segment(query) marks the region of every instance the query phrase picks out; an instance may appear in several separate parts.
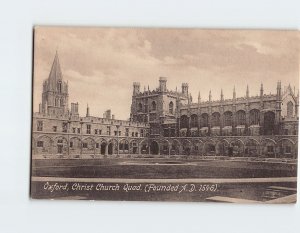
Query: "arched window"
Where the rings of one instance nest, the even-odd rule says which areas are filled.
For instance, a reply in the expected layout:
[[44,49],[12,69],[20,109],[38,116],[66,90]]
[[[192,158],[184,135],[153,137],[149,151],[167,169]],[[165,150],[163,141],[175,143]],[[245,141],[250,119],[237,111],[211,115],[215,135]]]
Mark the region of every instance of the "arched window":
[[220,126],[220,113],[216,112],[215,111],[212,115],[212,124],[213,128],[215,126]]
[[198,127],[198,116],[196,114],[192,114],[194,115],[191,115],[191,128],[196,127]]
[[63,92],[62,91],[62,84],[60,80],[57,85],[58,94],[59,93]]
[[64,105],[63,100],[61,97],[60,102],[60,106],[62,107]]
[[201,127],[208,127],[208,114],[207,113],[203,113],[201,116]]
[[287,117],[292,117],[293,115],[293,104],[290,100],[287,104]]
[[264,114],[264,134],[267,135],[272,135],[274,134],[275,126],[275,113],[270,111],[269,111]]
[[232,114],[233,116],[232,112],[228,111],[224,113],[224,126],[232,126]]
[[188,117],[186,115],[182,115],[180,118],[180,128],[188,128]]
[[156,103],[157,102],[153,101],[151,107],[152,105],[152,111],[156,111]]
[[141,103],[139,103],[138,106],[138,112],[142,112],[143,108],[143,107]]
[[246,123],[246,115],[245,111],[241,110],[240,110],[236,112],[236,117],[237,125],[245,125]]
[[174,105],[172,101],[169,103],[169,113],[172,114],[173,114],[173,113],[174,109],[173,111]]
[[250,125],[259,125],[260,113],[258,109],[254,109],[250,110]]

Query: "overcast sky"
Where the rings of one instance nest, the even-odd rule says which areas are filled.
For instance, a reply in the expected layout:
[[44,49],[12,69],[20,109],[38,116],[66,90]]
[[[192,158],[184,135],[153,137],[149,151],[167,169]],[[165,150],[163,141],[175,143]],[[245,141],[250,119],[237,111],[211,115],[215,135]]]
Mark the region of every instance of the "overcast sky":
[[230,30],[161,29],[62,28],[52,28],[40,27],[35,30],[34,93],[34,111],[38,111],[38,105],[41,101],[42,83],[48,77],[55,54],[57,49],[59,57],[64,80],[69,82],[69,102],[79,102],[80,115],[85,115],[87,102],[89,104],[91,116],[101,116],[106,109],[111,109],[118,119],[128,119],[130,112],[132,85],[134,81],[141,82],[141,90],[149,85],[151,90],[157,88],[159,76],[168,77],[167,88],[175,90],[176,85],[180,91],[182,82],[188,82],[193,101],[197,101],[198,91],[200,91],[202,100],[207,100],[209,91],[211,88],[213,100],[220,99],[220,89],[223,88],[224,98],[232,98],[232,89],[235,84],[238,97],[245,96],[247,83],[249,85],[250,95],[258,95],[261,81],[263,82],[265,93],[276,93],[276,81],[281,80],[283,86],[290,84],[298,89],[299,71],[299,34],[294,31]]

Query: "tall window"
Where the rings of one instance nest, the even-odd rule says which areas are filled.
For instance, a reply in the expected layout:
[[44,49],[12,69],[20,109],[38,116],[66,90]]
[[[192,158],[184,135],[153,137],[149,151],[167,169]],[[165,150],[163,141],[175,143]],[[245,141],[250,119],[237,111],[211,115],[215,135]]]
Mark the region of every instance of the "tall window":
[[60,106],[62,107],[64,105],[63,100],[61,97],[60,102]]
[[169,113],[172,114],[173,114],[174,110],[173,111],[174,105],[172,101],[169,103]]
[[154,100],[152,103],[152,111],[156,111],[156,102]]
[[246,115],[245,111],[241,110],[237,111],[236,115],[237,121],[237,125],[245,125],[246,123]]
[[227,126],[232,126],[232,112],[228,111],[224,113],[224,125]]
[[253,110],[250,110],[250,124],[253,125],[259,125],[259,122],[260,114],[259,110],[255,109],[251,109]]
[[57,86],[58,92],[59,93],[61,93],[62,89],[62,83],[59,81]]
[[208,114],[207,113],[203,113],[201,116],[201,127],[208,127]]
[[293,115],[293,104],[290,100],[287,104],[287,117],[292,117]]
[[62,132],[67,133],[68,123],[67,122],[63,122],[62,125]]
[[43,131],[43,121],[37,121],[37,131]]
[[129,135],[129,128],[126,128],[125,131],[125,136],[128,137]]
[[91,125],[89,124],[86,125],[87,129],[86,127],[86,132],[87,134],[91,134]]
[[191,127],[193,128],[194,127],[198,127],[198,116],[196,114],[192,114],[194,115],[191,115]]
[[220,126],[220,113],[216,112],[215,111],[212,115],[212,126]]
[[180,128],[188,128],[188,121],[189,121],[187,116],[186,115],[182,115],[180,118]]
[[142,103],[139,103],[138,106],[138,112],[142,112],[143,108]]
[[111,127],[109,126],[107,126],[107,135],[111,135]]

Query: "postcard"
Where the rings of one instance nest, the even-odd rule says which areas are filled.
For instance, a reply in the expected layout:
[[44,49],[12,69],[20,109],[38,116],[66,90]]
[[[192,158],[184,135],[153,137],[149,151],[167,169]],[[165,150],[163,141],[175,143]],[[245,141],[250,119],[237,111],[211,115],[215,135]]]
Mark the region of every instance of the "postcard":
[[32,151],[30,196],[35,199],[121,200],[132,201],[169,201],[249,203],[295,203],[297,191],[298,133],[300,47],[299,32],[291,30],[220,30],[172,28],[117,28],[36,26],[34,30],[32,131],[31,144]]

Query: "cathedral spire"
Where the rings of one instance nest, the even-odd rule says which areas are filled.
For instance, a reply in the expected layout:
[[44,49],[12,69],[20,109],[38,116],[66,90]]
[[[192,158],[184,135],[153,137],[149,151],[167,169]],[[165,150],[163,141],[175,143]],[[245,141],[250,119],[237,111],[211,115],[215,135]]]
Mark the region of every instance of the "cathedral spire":
[[249,86],[247,84],[246,93],[246,98],[249,98]]
[[57,85],[58,81],[61,81],[63,77],[62,76],[58,54],[57,50],[55,56],[53,63],[52,64],[52,65],[48,80],[50,89],[53,91],[56,91],[57,89]]
[[200,90],[198,93],[198,103],[202,102],[201,101]]
[[211,102],[212,99],[211,90],[209,92],[209,101]]

